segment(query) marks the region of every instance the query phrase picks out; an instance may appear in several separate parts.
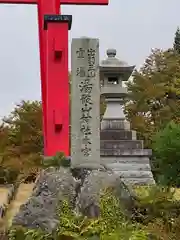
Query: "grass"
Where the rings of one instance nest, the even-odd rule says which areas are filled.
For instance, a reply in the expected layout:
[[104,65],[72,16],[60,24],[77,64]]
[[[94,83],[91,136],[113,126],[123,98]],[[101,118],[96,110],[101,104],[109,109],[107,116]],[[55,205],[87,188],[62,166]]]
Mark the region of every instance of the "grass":
[[[151,187],[149,186],[137,186],[132,190],[134,190],[137,195],[137,196],[141,197],[145,197],[149,195],[149,191]],[[180,189],[178,188],[174,189],[176,188],[172,188],[172,189],[174,192],[174,200],[178,200],[176,201],[180,200]]]

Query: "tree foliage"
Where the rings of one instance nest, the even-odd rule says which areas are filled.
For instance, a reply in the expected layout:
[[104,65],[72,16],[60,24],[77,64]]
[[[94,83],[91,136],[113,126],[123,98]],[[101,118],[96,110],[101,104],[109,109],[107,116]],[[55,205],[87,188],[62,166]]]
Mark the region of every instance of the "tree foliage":
[[154,165],[155,167],[158,171],[158,179],[160,183],[166,185],[179,187],[180,185],[180,124],[175,124],[174,122],[170,122],[165,128],[157,133],[153,140],[153,152]]
[[6,123],[9,128],[9,145],[12,146],[11,150],[13,154],[18,156],[22,154],[42,153],[43,148],[42,125],[42,114],[41,103],[37,101],[29,102],[31,101],[22,101],[20,104],[16,105],[15,109],[12,112],[9,117],[3,119],[3,122]]
[[[41,103],[37,101],[23,101],[17,105],[8,117],[4,118],[1,126],[0,127],[0,153],[1,173],[6,172],[6,176],[8,176],[7,171],[10,176],[13,171],[13,175],[25,178],[28,176],[37,172],[41,164],[41,156],[43,149],[42,124],[42,116]],[[12,177],[9,176],[9,179],[12,179]]]
[[180,54],[180,28],[178,27],[176,32],[175,35],[174,42],[174,46],[173,46],[175,51],[179,54]]
[[145,140],[145,147],[151,147],[151,143],[152,137],[156,131],[165,126],[169,121],[173,120],[179,123],[180,117],[180,56],[171,49],[164,51],[158,49],[154,49],[151,54],[146,60],[144,64],[139,71],[137,69],[133,75],[133,80],[127,83],[128,91],[128,99],[125,111],[129,120],[130,120],[133,129],[137,131],[141,139]]

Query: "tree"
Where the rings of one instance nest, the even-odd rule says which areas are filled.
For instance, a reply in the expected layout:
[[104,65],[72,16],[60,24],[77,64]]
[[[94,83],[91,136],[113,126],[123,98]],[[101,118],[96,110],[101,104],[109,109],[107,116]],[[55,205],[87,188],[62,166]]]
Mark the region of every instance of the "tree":
[[0,126],[0,153],[4,152],[4,151],[9,143],[9,136],[10,130],[8,126],[6,126],[3,122]]
[[178,26],[176,33],[175,32],[174,45],[174,49],[179,55],[180,53],[180,29]]
[[10,174],[16,172],[20,179],[25,179],[30,175],[35,175],[41,166],[41,156],[43,149],[42,123],[42,113],[41,102],[35,101],[23,101],[19,104],[18,104],[8,117],[3,119],[3,124],[0,129],[0,137],[4,138],[6,144],[0,144],[0,150],[1,158],[0,160],[2,168],[9,172]]
[[180,185],[180,124],[177,124],[173,122],[170,122],[165,128],[157,133],[153,140],[153,149],[154,155],[153,153],[154,161],[154,166],[158,171],[158,179],[161,184],[171,186],[179,187]]
[[23,154],[42,153],[43,147],[42,124],[42,112],[41,103],[37,101],[23,101],[19,104],[18,104],[8,117],[3,119],[3,121],[8,127],[10,129],[9,134],[9,145],[11,146],[11,150],[15,155],[19,156]]
[[180,121],[180,56],[171,49],[164,51],[157,49],[151,51],[152,52],[150,56],[146,59],[145,63],[139,71],[136,70],[133,75],[133,80],[127,83],[128,92],[129,92],[125,110],[128,118],[132,125],[132,128],[138,132],[140,138],[145,140],[145,147],[151,147],[151,139],[155,132],[162,128],[171,120],[178,122]]

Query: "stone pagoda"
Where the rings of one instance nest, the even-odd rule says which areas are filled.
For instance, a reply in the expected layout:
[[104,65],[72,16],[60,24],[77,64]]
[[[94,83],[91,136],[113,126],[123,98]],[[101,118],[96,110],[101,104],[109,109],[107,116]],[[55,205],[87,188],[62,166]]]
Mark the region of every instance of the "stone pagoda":
[[127,94],[127,89],[123,85],[123,81],[127,81],[131,75],[135,67],[136,66],[130,66],[126,63],[117,59],[116,56],[116,50],[110,48],[107,52],[107,59],[102,61],[100,65],[100,72],[101,94],[104,96],[106,104],[106,110],[103,117],[101,122],[100,143],[101,159],[101,163],[111,168],[122,177],[122,178],[126,183],[139,184],[154,184],[154,181],[149,161],[152,151],[148,149],[143,149],[143,140],[136,140],[136,131],[131,130],[129,122],[125,118],[124,112],[123,110],[124,100]]

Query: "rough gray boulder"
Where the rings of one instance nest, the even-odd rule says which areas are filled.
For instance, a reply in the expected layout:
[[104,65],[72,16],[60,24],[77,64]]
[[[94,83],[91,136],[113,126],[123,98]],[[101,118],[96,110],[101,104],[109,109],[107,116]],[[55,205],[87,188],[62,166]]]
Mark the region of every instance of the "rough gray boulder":
[[77,200],[77,207],[78,211],[89,217],[96,217],[100,214],[99,203],[100,195],[104,189],[109,189],[113,190],[114,194],[119,198],[122,204],[126,210],[131,211],[134,204],[136,200],[136,197],[130,188],[124,184],[122,180],[120,179],[119,175],[115,174],[113,171],[105,169],[101,169],[97,170],[87,171],[87,173],[82,184],[81,185],[81,189],[79,193],[76,202]]
[[44,171],[42,171],[36,184],[31,197],[25,204],[21,206],[18,214],[14,217],[13,221],[13,225],[21,225],[25,227],[31,228],[35,228],[39,227],[44,230],[49,232],[53,230],[58,225],[57,207],[64,199],[68,198],[69,202],[73,202],[75,195],[75,187],[76,183],[69,169],[60,168],[60,169],[51,168]]
[[77,212],[79,212],[89,217],[96,217],[100,214],[99,203],[101,190],[107,188],[111,188],[119,199],[125,204],[126,208],[132,208],[135,197],[128,188],[122,181],[119,176],[114,173],[113,171],[103,168],[97,170],[81,169],[67,169],[60,167],[62,168],[50,168],[42,172],[38,180],[37,181],[31,197],[26,204],[22,205],[19,212],[13,220],[13,225],[21,225],[30,228],[36,228],[38,227],[48,232],[50,232],[57,227],[58,221],[57,210],[57,206],[60,207],[62,201],[67,199]]

